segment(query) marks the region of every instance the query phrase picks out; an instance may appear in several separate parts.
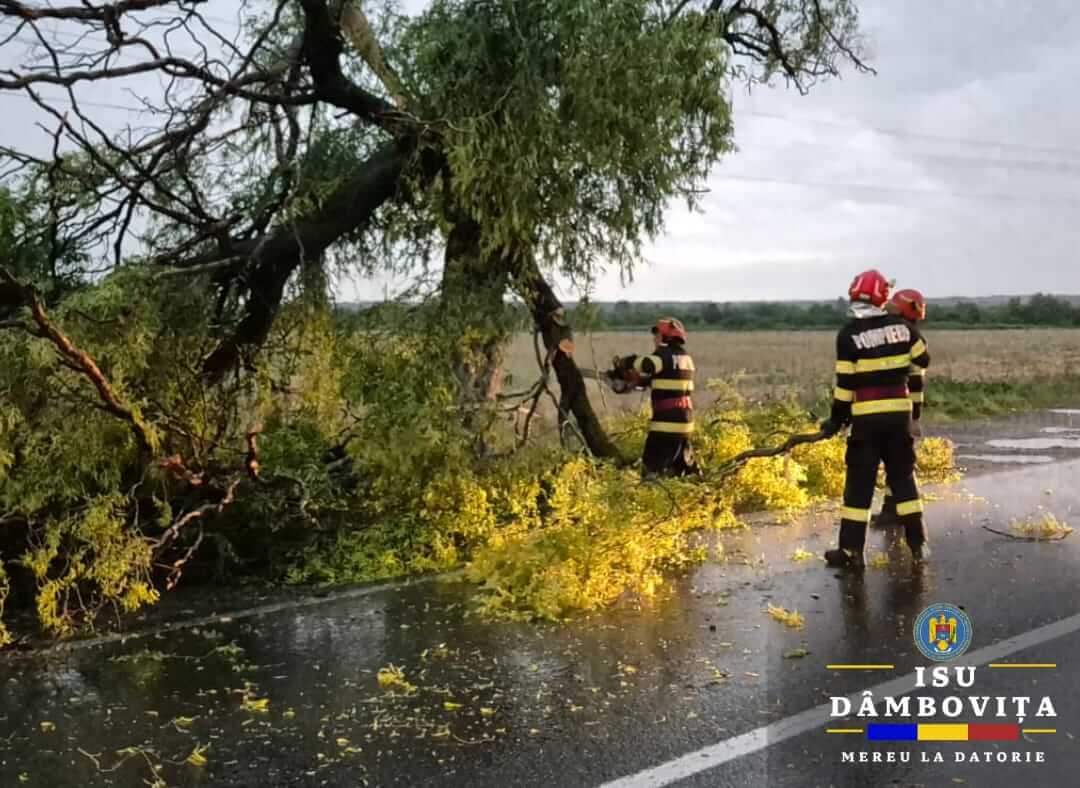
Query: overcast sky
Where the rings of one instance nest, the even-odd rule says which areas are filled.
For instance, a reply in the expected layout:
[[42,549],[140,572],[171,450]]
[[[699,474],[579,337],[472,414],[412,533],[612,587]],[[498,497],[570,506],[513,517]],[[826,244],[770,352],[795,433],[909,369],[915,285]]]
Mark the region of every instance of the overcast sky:
[[[723,162],[711,180],[701,213],[690,214],[680,205],[669,212],[667,233],[647,250],[651,265],[638,271],[634,282],[623,288],[615,273],[601,279],[593,297],[604,300],[716,300],[833,298],[842,294],[855,271],[875,265],[902,285],[920,288],[929,296],[1024,294],[1038,291],[1080,293],[1080,227],[1080,112],[1074,80],[1080,69],[1080,16],[1071,0],[933,2],[929,0],[865,0],[859,5],[876,77],[848,72],[843,79],[817,85],[807,97],[782,88],[735,92],[736,153]],[[8,115],[0,130],[4,143],[33,134],[30,104],[7,95],[0,105]],[[376,281],[346,285],[339,294],[343,299],[380,297],[394,282]],[[83,98],[123,102],[125,97],[84,91]],[[228,16],[230,3],[218,2],[210,7]],[[13,56],[0,52],[0,65]],[[563,287],[564,298],[578,295]]]
[[1080,67],[1080,17],[1070,1],[941,3],[919,0],[868,0],[860,4],[876,77],[850,73],[842,80],[819,85],[806,97],[779,88],[735,95],[736,137],[740,150],[717,169],[701,215],[671,210],[667,235],[649,251],[654,264],[624,290],[614,278],[601,283],[596,297],[738,300],[759,298],[834,297],[842,293],[856,270],[875,265],[904,285],[923,289],[929,296],[1080,291],[1080,227],[1080,106],[1066,96],[1076,96],[1075,75]]

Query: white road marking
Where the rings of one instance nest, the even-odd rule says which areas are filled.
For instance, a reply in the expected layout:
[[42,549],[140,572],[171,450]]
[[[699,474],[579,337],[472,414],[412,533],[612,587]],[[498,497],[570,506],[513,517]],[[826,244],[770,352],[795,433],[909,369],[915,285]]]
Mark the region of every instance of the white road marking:
[[[605,783],[598,788],[657,788],[675,783],[737,759],[760,751],[823,726],[831,719],[831,704],[823,704],[771,724],[719,742],[646,770]],[[966,654],[954,663],[966,666],[980,666],[1080,630],[1080,613]],[[875,696],[901,696],[914,690],[915,673],[911,673],[870,687]],[[858,703],[864,690],[847,696],[855,707]]]

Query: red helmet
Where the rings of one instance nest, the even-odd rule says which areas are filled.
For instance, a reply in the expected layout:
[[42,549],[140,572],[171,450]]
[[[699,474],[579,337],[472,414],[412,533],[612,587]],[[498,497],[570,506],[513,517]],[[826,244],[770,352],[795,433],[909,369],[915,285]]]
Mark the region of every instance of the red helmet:
[[851,301],[867,302],[875,306],[880,307],[884,305],[888,298],[891,284],[877,269],[871,269],[856,276],[849,288],[848,293]]
[[673,340],[687,342],[687,334],[683,325],[678,319],[672,318],[659,318],[651,330],[653,334],[657,334],[664,343]]
[[919,291],[912,289],[904,289],[895,293],[890,300],[898,313],[906,319],[915,322],[925,320],[927,311],[926,300]]

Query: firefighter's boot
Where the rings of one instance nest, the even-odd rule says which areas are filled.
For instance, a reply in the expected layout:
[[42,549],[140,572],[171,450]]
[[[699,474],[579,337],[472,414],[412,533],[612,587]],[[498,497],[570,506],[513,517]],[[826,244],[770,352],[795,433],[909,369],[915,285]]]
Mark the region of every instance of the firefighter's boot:
[[838,548],[826,551],[824,555],[827,564],[831,567],[844,569],[859,570],[864,567],[864,559],[866,528],[865,520],[861,523],[842,517],[839,532]]
[[911,551],[913,563],[917,566],[922,565],[930,555],[930,549],[927,543],[927,534],[925,524],[920,514],[905,522],[905,539]]
[[837,548],[826,551],[824,555],[827,565],[831,567],[852,570],[861,570],[865,567],[864,554],[860,551],[850,550]]

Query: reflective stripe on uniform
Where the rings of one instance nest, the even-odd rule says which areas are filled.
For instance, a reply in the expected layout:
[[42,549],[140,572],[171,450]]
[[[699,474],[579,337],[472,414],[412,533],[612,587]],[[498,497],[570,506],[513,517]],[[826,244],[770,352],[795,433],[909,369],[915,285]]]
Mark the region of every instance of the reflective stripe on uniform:
[[654,379],[650,383],[653,390],[675,391],[688,392],[695,390],[693,380],[666,379]]
[[672,410],[689,410],[693,409],[693,402],[691,397],[687,396],[676,397],[660,399],[655,399],[652,403],[652,409],[654,413]]
[[913,364],[909,371],[909,375],[915,377],[925,377],[927,370],[923,368]]
[[870,509],[863,509],[845,506],[841,510],[841,518],[845,520],[849,520],[862,523],[869,523],[871,513]]
[[889,399],[872,401],[858,402],[854,403],[852,407],[852,415],[857,416],[897,412],[911,412],[913,405],[911,399],[907,398],[903,399]]
[[[636,359],[633,365],[636,372],[652,375],[660,372],[663,368],[663,360],[659,356],[653,355],[648,355]],[[651,374],[646,372],[643,365],[646,360],[652,363],[654,371]]]
[[854,362],[846,361],[836,361],[836,374],[854,374],[856,371],[856,366]]
[[855,394],[852,390],[836,387],[834,390],[834,398],[839,401],[846,402],[851,402],[854,400]]
[[881,371],[888,370],[905,368],[911,365],[911,354],[903,354],[901,355],[878,358],[859,359],[856,363],[856,373]]
[[917,403],[924,403],[924,392],[918,391],[920,392],[911,392],[909,396],[912,402]]
[[897,502],[896,507],[897,514],[900,516],[909,515],[924,512],[922,499],[902,502]]
[[661,433],[682,434],[690,434],[694,432],[694,423],[663,422],[653,421],[650,422],[649,431]]
[[672,362],[675,369],[683,371],[694,371],[695,367],[692,358],[688,355],[676,355],[672,357]]
[[927,346],[924,340],[920,339],[911,347],[911,356],[916,358],[927,352]]

